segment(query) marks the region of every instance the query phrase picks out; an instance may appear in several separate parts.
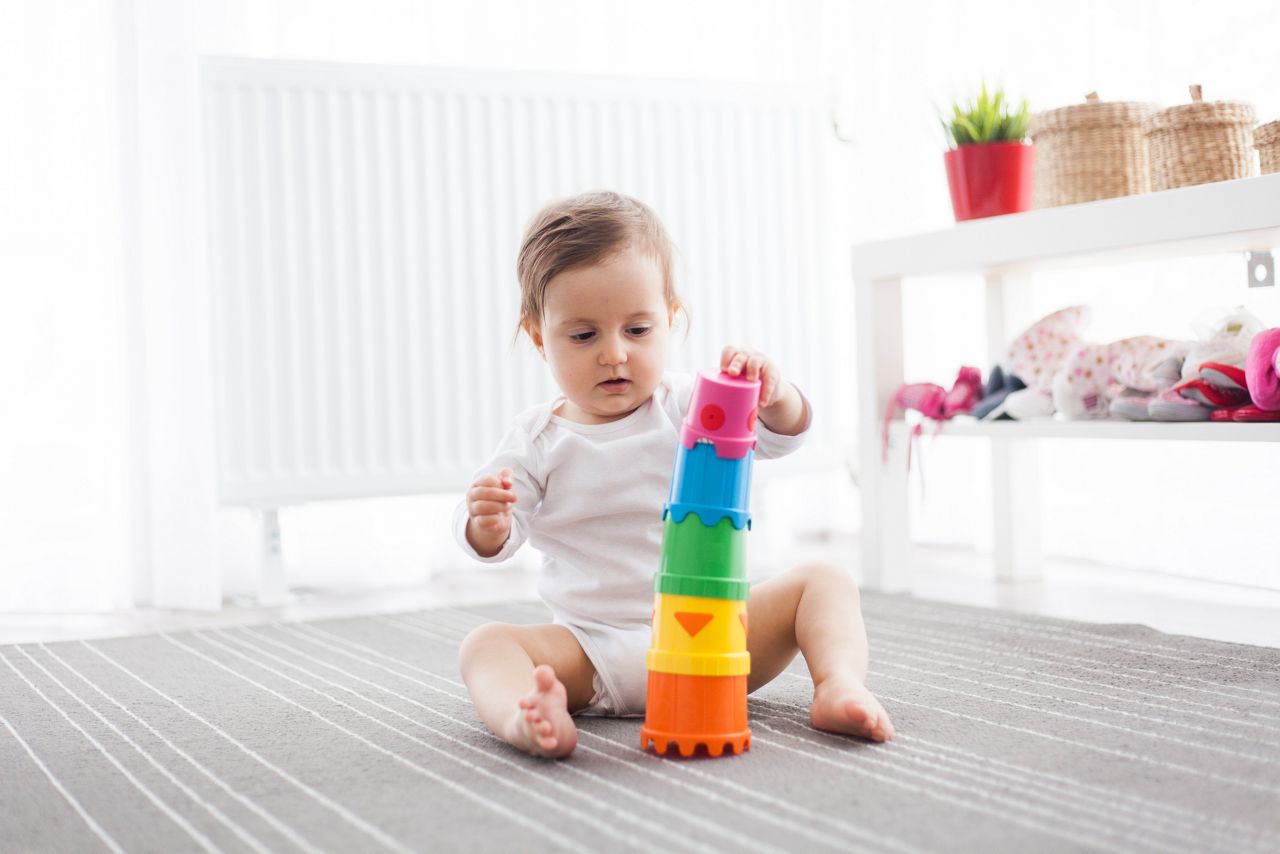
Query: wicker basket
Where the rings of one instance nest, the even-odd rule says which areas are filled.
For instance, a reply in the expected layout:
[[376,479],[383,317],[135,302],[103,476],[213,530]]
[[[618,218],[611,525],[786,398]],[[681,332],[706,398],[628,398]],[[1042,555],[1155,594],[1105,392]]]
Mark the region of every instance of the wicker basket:
[[1259,153],[1261,164],[1261,172],[1267,174],[1280,172],[1280,121],[1275,121],[1260,126],[1254,130],[1254,144]]
[[1101,102],[1096,93],[1089,93],[1084,103],[1047,111],[1032,117],[1029,131],[1037,150],[1035,208],[1073,204],[1146,192],[1149,178],[1147,141],[1143,131],[1143,121],[1156,110],[1156,105],[1136,102]]
[[1252,130],[1255,120],[1252,105],[1242,102],[1202,102],[1200,85],[1190,86],[1192,102],[1156,112],[1146,120],[1145,129],[1150,148],[1151,190],[1161,190],[1246,177],[1255,174],[1254,165]]

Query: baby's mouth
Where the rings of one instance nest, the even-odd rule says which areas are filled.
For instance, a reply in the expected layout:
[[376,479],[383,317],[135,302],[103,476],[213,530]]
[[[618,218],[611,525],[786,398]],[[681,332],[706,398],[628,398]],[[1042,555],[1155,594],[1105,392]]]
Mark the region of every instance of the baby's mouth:
[[609,390],[619,390],[624,388],[630,384],[630,380],[623,378],[615,378],[617,379],[607,380],[599,384]]

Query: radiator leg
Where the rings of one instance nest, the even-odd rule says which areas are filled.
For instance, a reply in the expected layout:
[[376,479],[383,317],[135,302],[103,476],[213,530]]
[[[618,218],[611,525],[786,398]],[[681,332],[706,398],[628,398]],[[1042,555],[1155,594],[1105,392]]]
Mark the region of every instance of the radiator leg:
[[257,597],[257,604],[265,606],[278,605],[284,603],[287,597],[278,508],[259,509],[259,577]]

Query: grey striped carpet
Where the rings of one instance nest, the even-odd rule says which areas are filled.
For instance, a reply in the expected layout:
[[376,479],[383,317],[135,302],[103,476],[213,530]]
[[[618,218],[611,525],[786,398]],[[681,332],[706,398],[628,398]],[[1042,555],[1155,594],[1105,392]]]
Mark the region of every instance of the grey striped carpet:
[[872,686],[893,716],[900,736],[888,745],[873,745],[816,732],[805,725],[809,682],[802,662],[751,699],[753,749],[741,758],[679,761],[639,752],[637,720],[580,719],[580,748],[567,762],[526,758],[489,735],[473,712],[455,668],[458,640],[484,620],[537,621],[545,617],[541,605],[521,604],[81,642],[0,647],[0,851],[186,851],[665,850],[1066,851],[1280,851],[1280,652],[1202,641],[1126,626],[1095,626],[882,596],[865,598],[873,652]]

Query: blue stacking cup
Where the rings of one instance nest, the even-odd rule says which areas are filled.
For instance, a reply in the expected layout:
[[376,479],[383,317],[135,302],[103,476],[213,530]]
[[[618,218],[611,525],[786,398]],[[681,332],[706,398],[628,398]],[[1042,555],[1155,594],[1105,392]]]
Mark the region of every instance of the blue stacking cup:
[[690,450],[679,444],[672,476],[668,501],[664,511],[664,520],[669,512],[676,523],[682,522],[689,513],[696,513],[705,526],[716,526],[723,518],[730,518],[735,529],[750,528],[749,502],[754,451],[748,451],[742,459],[728,459],[717,456],[714,445],[702,439]]

